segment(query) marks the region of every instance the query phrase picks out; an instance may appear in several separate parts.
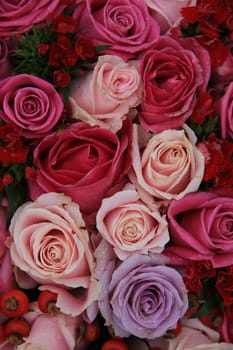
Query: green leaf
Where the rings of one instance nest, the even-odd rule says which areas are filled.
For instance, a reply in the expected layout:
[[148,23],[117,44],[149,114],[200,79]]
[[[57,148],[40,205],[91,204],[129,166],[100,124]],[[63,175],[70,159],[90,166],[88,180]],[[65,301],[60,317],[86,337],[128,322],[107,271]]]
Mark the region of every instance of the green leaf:
[[9,226],[11,218],[18,207],[22,205],[28,199],[27,196],[28,191],[26,182],[22,181],[21,183],[13,184],[6,186],[5,189],[8,200],[7,215],[7,226]]

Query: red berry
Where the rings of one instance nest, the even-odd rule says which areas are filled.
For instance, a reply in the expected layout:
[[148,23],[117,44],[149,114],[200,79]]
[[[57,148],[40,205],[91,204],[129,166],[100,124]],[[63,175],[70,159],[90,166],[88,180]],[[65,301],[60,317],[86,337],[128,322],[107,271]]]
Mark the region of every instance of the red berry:
[[20,317],[28,311],[29,307],[29,299],[27,295],[21,290],[17,289],[12,289],[2,294],[0,301],[0,307],[3,314],[9,317],[14,318]]
[[45,313],[55,313],[60,310],[59,309],[56,305],[57,297],[57,293],[52,292],[48,290],[44,290],[39,294],[38,301],[38,306],[41,311]]
[[87,341],[91,342],[95,341],[99,338],[100,334],[100,327],[97,321],[95,321],[93,322],[88,324],[87,322],[84,333],[84,336]]
[[12,319],[7,322],[5,326],[5,333],[8,340],[11,344],[19,345],[23,343],[23,338],[28,336],[30,332],[30,328],[29,323],[22,319]]
[[103,345],[102,344],[101,350],[128,350],[128,347],[126,343],[122,340],[112,339],[107,340]]

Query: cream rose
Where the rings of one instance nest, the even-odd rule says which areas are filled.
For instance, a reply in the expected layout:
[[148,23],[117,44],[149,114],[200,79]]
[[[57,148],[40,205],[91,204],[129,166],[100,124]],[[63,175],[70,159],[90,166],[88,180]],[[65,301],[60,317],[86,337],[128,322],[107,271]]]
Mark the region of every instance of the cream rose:
[[146,139],[143,130],[134,125],[133,147],[132,156],[133,154],[132,170],[129,174],[131,180],[140,191],[159,199],[170,200],[174,198],[179,199],[188,193],[197,191],[203,178],[204,170],[204,158],[202,154],[196,146],[196,137],[192,130],[186,126],[182,129],[178,130],[174,129],[169,129],[154,135],[147,134],[150,140],[143,145],[140,139]]
[[142,82],[141,77],[137,69],[137,61],[126,62],[118,56],[110,55],[100,56],[93,70],[73,82],[69,99],[72,111],[72,115],[75,119],[79,119],[89,123],[91,125],[97,125],[108,128],[115,132],[122,128],[122,121],[130,110],[140,104],[142,95]]
[[[80,312],[84,311],[88,305],[98,298],[99,289],[97,281],[93,278],[94,268],[94,260],[90,243],[89,234],[86,228],[77,204],[71,201],[70,197],[56,193],[47,193],[39,197],[33,202],[27,202],[17,209],[12,219],[9,229],[12,239],[10,251],[13,264],[20,270],[21,270],[38,283],[55,285],[72,288],[77,288],[82,294],[82,307],[78,307]],[[16,277],[21,275],[16,273]]]
[[112,245],[117,256],[122,260],[126,259],[128,256],[135,252],[145,254],[149,252],[156,253],[160,253],[164,248],[165,244],[169,241],[168,224],[164,216],[163,218],[156,208],[149,208],[139,197],[137,191],[131,189],[121,191],[110,197],[103,199],[101,207],[97,213],[96,222],[97,228],[102,237],[108,241],[108,243]]

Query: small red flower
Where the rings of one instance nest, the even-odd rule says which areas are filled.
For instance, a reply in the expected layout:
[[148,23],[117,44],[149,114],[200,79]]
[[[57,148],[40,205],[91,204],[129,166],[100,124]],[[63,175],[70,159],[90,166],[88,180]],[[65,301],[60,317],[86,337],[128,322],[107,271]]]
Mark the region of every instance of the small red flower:
[[78,38],[75,44],[75,52],[78,57],[83,60],[89,59],[94,57],[95,54],[94,50],[94,46],[92,40],[89,39],[84,37],[78,37]]
[[56,70],[53,75],[53,78],[55,83],[57,87],[62,88],[68,87],[71,81],[71,77],[69,73],[63,69],[59,69],[61,70]]
[[78,57],[75,52],[74,49],[67,49],[62,56],[62,62],[65,66],[72,67],[77,63],[78,59]]
[[225,305],[229,305],[233,304],[233,276],[231,273],[223,271],[220,271],[217,278],[216,285],[218,292],[222,297]]
[[48,52],[49,48],[49,44],[44,44],[42,43],[38,45],[38,50],[39,54],[44,55]]
[[6,173],[3,177],[2,182],[3,180],[3,184],[6,185],[4,186],[12,184],[14,182],[14,178],[10,173]]
[[193,6],[189,6],[191,7],[186,7],[181,9],[181,13],[184,18],[185,18],[188,23],[193,24],[197,22],[198,22],[199,19],[198,8]]
[[77,24],[73,17],[71,16],[59,15],[61,16],[56,17],[52,26],[52,31],[57,33],[64,34],[72,34],[77,32]]
[[191,116],[191,120],[196,123],[203,123],[206,117],[212,113],[214,108],[213,103],[213,98],[209,93],[205,92],[201,94],[200,95],[197,101],[192,114]]

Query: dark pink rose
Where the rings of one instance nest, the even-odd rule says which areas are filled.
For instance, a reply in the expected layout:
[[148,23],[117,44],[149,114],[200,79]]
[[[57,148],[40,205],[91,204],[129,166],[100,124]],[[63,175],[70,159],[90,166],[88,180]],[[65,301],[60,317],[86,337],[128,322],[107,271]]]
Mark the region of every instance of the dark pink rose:
[[187,195],[179,200],[173,200],[170,205],[168,211],[168,219],[170,222],[170,232],[172,243],[169,247],[165,248],[164,254],[168,255],[172,259],[171,262],[175,264],[186,264],[191,261],[210,260],[215,268],[227,266],[233,264],[233,197],[224,196],[208,192],[197,192]]
[[10,256],[10,252],[7,246],[7,238],[9,238],[9,233],[6,227],[6,208],[2,207],[0,209],[0,293],[4,292],[12,288],[13,288],[14,284],[13,273],[13,269]]
[[80,209],[84,216],[92,215],[92,221],[94,218],[93,216],[99,207],[103,198],[114,193],[122,188],[126,180],[126,175],[131,165],[130,150],[132,128],[130,120],[126,119],[123,124],[122,130],[117,134],[107,129],[96,126],[92,126],[83,122],[78,122],[71,125],[66,129],[60,131],[47,136],[41,141],[35,150],[34,155],[34,159],[35,163],[38,168],[37,175],[34,183],[31,183],[30,190],[31,196],[34,200],[39,193],[53,191],[62,192],[70,196],[74,201],[80,205]]
[[227,88],[227,89],[224,95],[220,100],[219,105],[220,118],[221,124],[221,134],[224,139],[228,136],[233,139],[233,82],[231,82]]
[[49,16],[58,14],[64,9],[66,1],[54,0],[24,0],[20,1],[10,0],[1,0],[0,5],[0,36],[4,37],[13,35],[23,33],[31,29],[33,25],[37,24],[44,21],[48,19]]
[[55,89],[52,84],[42,79],[32,75],[26,74],[19,74],[19,75],[8,77],[0,82],[0,116],[5,122],[13,124],[22,130],[22,135],[26,138],[39,138],[48,134],[60,119],[63,109],[63,102],[57,91]]
[[190,116],[193,110],[197,96],[201,92],[205,91],[210,77],[210,60],[208,52],[202,47],[193,38],[179,39],[168,35],[164,35],[155,44],[153,48],[146,51],[142,57],[140,69],[144,85],[144,96],[140,108],[140,115],[139,113],[140,122],[144,129],[152,131],[157,133],[166,129],[180,127]]
[[11,74],[11,69],[12,69],[9,57],[9,52],[7,40],[3,39],[5,38],[0,38],[0,79],[3,79]]
[[140,0],[134,0],[133,2],[129,0],[109,0],[100,2],[88,0],[82,0],[79,5],[78,5],[74,14],[78,24],[79,33],[85,37],[93,39],[95,45],[106,45],[110,46],[103,53],[118,55],[125,59],[134,58],[141,52],[151,46],[154,42],[158,40],[160,33],[160,28],[157,22],[151,15],[145,2]]

